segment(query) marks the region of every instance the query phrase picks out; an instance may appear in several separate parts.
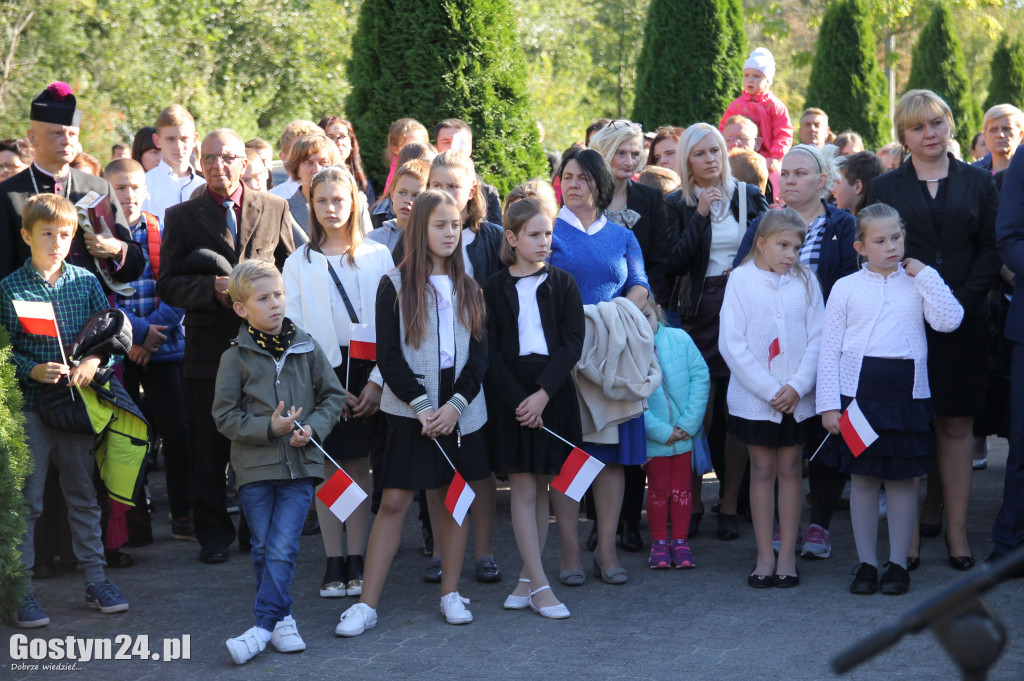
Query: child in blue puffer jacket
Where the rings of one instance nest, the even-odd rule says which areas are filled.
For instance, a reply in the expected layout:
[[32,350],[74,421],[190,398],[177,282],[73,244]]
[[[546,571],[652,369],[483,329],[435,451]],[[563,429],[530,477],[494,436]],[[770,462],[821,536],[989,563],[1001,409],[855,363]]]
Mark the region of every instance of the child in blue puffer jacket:
[[[693,440],[702,424],[709,392],[710,378],[707,363],[686,331],[659,323],[662,311],[651,299],[644,310],[655,334],[655,346],[663,377],[661,384],[648,399],[648,410],[644,417],[647,439],[647,463],[648,493],[647,510],[652,542],[649,564],[650,569],[664,569],[673,566],[678,569],[695,568],[696,563],[687,542],[691,511],[692,461]],[[672,542],[668,541],[668,521],[671,516]]]

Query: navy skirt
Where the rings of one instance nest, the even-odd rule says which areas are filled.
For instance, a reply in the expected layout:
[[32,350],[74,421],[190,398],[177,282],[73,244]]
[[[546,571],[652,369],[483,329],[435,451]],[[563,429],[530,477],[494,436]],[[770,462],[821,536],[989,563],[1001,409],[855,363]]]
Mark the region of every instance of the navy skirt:
[[784,414],[780,423],[766,420],[752,420],[730,415],[728,421],[728,430],[742,442],[749,445],[771,448],[777,448],[798,445],[804,443],[804,430],[795,420],[792,414]]
[[[825,462],[845,473],[891,480],[899,480],[926,475],[931,469],[930,462],[933,440],[930,424],[935,415],[929,399],[914,399],[913,392],[915,369],[915,360],[864,357],[856,397],[858,406],[879,438],[865,449],[859,457],[855,457],[840,436],[831,436],[822,451]],[[854,398],[843,394],[841,398],[842,410],[846,409]]]

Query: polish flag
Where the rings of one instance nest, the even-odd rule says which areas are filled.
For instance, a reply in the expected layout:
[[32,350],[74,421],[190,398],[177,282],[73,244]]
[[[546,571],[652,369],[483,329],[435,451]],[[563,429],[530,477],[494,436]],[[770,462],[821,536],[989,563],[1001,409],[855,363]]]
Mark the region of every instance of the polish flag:
[[781,353],[779,338],[775,338],[770,344],[768,350],[768,362],[769,370],[772,360],[776,357]]
[[12,300],[17,315],[22,328],[25,333],[59,338],[58,330],[52,303],[46,302],[35,302]]
[[475,498],[475,494],[471,488],[460,474],[456,471],[445,498],[444,505],[450,512],[460,527],[463,523],[472,503]]
[[850,404],[845,412],[841,415],[839,420],[842,437],[851,451],[854,457],[860,456],[878,437],[857,404],[855,399]]
[[321,487],[316,495],[341,522],[345,522],[352,512],[367,498],[367,494],[351,479],[345,471],[339,468]]
[[551,482],[550,486],[579,502],[583,495],[605,465],[576,446],[564,462],[559,474]]
[[349,358],[358,359],[376,361],[376,348],[375,325],[371,324],[352,324],[351,331],[349,349]]

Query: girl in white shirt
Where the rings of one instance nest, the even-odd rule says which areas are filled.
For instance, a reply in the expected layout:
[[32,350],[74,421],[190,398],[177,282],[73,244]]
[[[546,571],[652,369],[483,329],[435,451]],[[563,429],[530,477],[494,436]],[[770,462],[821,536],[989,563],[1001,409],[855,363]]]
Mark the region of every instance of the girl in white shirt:
[[[814,394],[823,311],[822,293],[816,279],[798,260],[806,231],[806,222],[791,208],[768,211],[760,222],[751,252],[729,278],[720,317],[719,349],[731,372],[727,395],[730,431],[748,445],[751,466],[750,503],[758,554],[757,562],[747,584],[755,588],[796,586],[800,581],[795,562],[795,549],[802,498],[801,463],[803,437],[799,423],[814,415]],[[781,541],[777,564],[772,545],[772,532],[776,481],[778,485],[778,510]]]
[[[879,584],[883,593],[897,595],[909,591],[907,557],[916,518],[917,500],[913,479],[928,472],[932,440],[930,424],[933,417],[927,374],[927,345],[924,322],[940,333],[957,329],[963,316],[963,309],[936,271],[914,259],[903,259],[905,234],[898,212],[886,204],[874,204],[858,212],[855,250],[867,261],[859,272],[840,279],[832,289],[826,311],[819,365],[817,408],[831,436],[821,454],[851,476],[851,514],[859,562],[850,589],[853,594],[874,594],[879,587],[876,551],[879,487],[885,483],[890,544],[889,562]],[[858,441],[869,446],[855,454],[848,443]],[[848,412],[841,424],[841,412]]]

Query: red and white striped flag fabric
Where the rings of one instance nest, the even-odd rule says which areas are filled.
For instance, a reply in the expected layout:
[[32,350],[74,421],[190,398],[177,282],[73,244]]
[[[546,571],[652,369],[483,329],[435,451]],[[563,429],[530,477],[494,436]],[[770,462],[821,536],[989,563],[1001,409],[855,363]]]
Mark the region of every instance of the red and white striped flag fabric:
[[367,494],[351,479],[345,471],[339,468],[321,487],[316,495],[341,522],[346,521],[350,514],[367,498]]
[[839,419],[842,437],[851,451],[854,457],[859,457],[878,437],[854,399]]
[[445,506],[453,516],[459,526],[462,525],[473,501],[476,495],[461,475],[456,471],[445,498]]
[[551,482],[551,486],[576,501],[580,500],[593,481],[605,465],[578,447],[574,447],[564,463],[559,473]]
[[375,325],[371,324],[352,324],[351,331],[349,349],[349,356],[354,359],[359,359],[372,361],[376,361],[376,348]]
[[54,309],[52,303],[46,302],[36,302],[12,300],[17,315],[22,328],[25,333],[59,338]]
[[779,338],[775,338],[770,344],[768,350],[768,362],[769,370],[771,365],[772,360],[778,356],[781,352],[780,343]]

